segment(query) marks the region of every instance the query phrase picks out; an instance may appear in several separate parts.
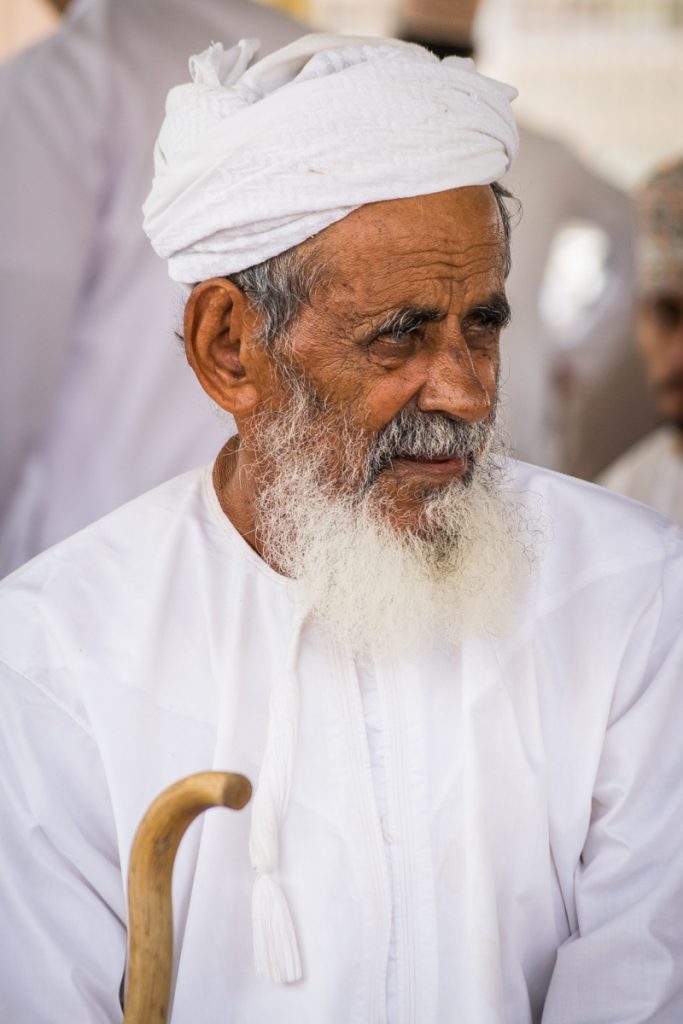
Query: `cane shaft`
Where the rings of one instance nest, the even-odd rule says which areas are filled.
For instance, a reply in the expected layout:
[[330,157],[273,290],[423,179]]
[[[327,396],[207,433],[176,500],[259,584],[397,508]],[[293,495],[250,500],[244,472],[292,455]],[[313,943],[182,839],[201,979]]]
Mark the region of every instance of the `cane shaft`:
[[124,1024],[167,1024],[173,960],[172,874],[177,849],[187,828],[200,813],[214,806],[242,809],[251,797],[251,784],[243,775],[221,772],[204,772],[181,780],[160,794],[150,807],[139,826],[132,848],[128,879],[129,926],[128,941],[127,988],[125,1003]]

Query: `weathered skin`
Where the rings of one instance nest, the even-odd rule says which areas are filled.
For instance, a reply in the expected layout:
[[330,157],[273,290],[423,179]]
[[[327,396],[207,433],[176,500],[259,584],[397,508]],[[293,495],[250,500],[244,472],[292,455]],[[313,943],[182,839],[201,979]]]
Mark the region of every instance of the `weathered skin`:
[[[311,305],[304,307],[294,326],[291,341],[291,358],[318,393],[362,430],[369,440],[404,408],[411,406],[470,422],[486,419],[495,403],[501,321],[488,315],[492,303],[504,309],[504,236],[495,197],[487,186],[480,186],[364,206],[319,235],[315,243],[326,263],[326,280],[313,294]],[[256,340],[258,323],[245,295],[230,281],[214,278],[195,287],[186,307],[185,334],[188,358],[205,390],[220,407],[233,414],[248,449],[252,417],[265,408],[277,409],[281,393],[270,356]],[[424,486],[447,482],[464,473],[462,459],[443,462],[398,460],[382,474],[381,489],[396,514],[396,523],[411,525],[418,515]],[[259,482],[248,454],[233,440],[217,463],[216,485],[223,509],[243,536],[255,547],[253,501]],[[407,307],[430,310],[430,320],[410,332],[381,333],[388,317]]]

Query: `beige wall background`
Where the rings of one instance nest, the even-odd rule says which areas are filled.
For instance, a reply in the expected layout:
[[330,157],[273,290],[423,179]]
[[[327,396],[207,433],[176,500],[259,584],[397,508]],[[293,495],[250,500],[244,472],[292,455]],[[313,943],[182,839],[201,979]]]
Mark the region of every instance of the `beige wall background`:
[[[516,85],[520,94],[515,107],[528,123],[569,142],[594,167],[623,187],[632,187],[658,164],[683,152],[683,0],[482,0],[476,25],[481,69]],[[291,12],[316,28],[372,35],[393,34],[400,20],[402,0],[261,0]],[[0,0],[0,60],[54,30],[59,18],[48,0]],[[448,0],[455,5],[464,0]]]
[[477,25],[481,69],[511,82],[520,90],[516,108],[528,123],[567,140],[602,173],[624,187],[630,188],[649,173],[655,165],[683,154],[683,0],[489,0],[483,5]]

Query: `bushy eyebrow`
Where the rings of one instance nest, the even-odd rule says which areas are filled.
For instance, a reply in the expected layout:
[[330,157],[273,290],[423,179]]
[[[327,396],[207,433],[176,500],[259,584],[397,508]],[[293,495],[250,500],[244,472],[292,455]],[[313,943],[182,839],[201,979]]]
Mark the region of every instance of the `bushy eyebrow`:
[[461,320],[461,327],[465,328],[469,326],[486,325],[494,325],[503,328],[509,324],[511,317],[511,309],[508,301],[504,293],[498,292],[487,297],[484,301],[477,303],[466,311]]
[[[444,317],[444,312],[438,308],[411,305],[392,311],[389,315],[375,330],[376,335],[415,331],[425,324],[441,321]],[[469,308],[462,317],[460,325],[464,328],[480,325],[494,325],[503,328],[509,324],[511,317],[511,309],[504,292],[496,292]]]
[[435,322],[442,319],[444,315],[442,311],[434,308],[409,305],[394,311],[375,329],[376,334],[389,334],[397,332],[409,332],[417,330],[426,323]]

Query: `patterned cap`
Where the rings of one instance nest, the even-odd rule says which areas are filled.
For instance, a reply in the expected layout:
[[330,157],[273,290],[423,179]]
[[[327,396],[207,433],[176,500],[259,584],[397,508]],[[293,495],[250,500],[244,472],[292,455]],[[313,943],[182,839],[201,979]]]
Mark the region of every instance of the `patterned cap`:
[[683,159],[657,172],[636,194],[639,224],[638,237],[638,283],[641,294],[656,292],[683,291]]

